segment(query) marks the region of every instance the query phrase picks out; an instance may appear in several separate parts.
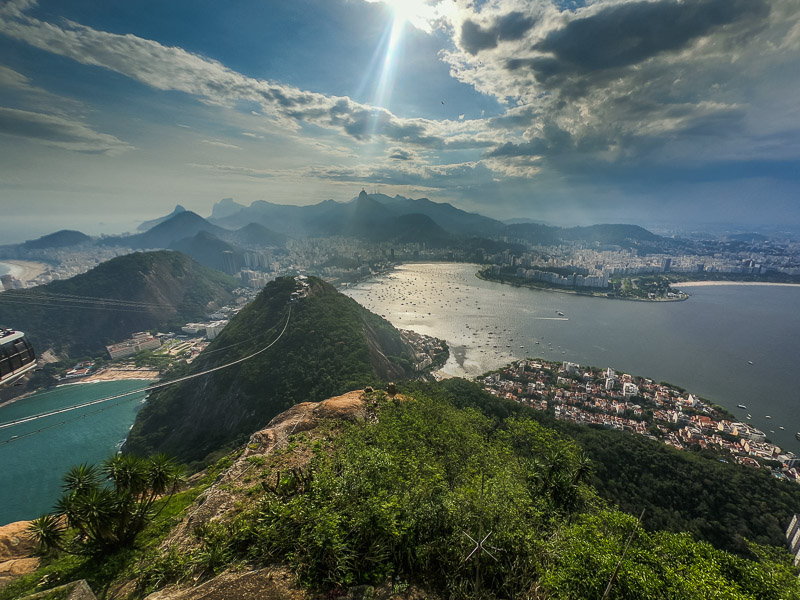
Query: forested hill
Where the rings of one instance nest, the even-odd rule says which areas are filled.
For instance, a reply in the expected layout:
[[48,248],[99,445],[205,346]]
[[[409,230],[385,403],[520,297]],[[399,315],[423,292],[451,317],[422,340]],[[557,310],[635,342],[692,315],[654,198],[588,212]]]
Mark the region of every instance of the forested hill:
[[129,338],[133,332],[162,328],[202,318],[216,307],[230,301],[237,283],[233,278],[199,264],[179,252],[159,251],[125,255],[103,263],[88,272],[68,279],[29,289],[7,291],[0,295],[0,325],[26,331],[39,353],[51,347],[72,357],[105,355],[105,345]]
[[284,334],[275,345],[249,360],[198,379],[168,387],[152,395],[138,416],[124,449],[137,455],[163,450],[186,462],[203,460],[210,453],[238,441],[263,426],[274,416],[298,402],[316,401],[379,381],[400,380],[413,374],[410,350],[400,333],[387,321],[368,311],[321,280],[310,278],[306,297],[290,302],[290,295],[298,289],[298,282],[286,276],[268,284],[255,300],[238,314],[191,366],[187,373],[195,373],[248,356],[275,341],[286,323],[291,305],[291,316]]

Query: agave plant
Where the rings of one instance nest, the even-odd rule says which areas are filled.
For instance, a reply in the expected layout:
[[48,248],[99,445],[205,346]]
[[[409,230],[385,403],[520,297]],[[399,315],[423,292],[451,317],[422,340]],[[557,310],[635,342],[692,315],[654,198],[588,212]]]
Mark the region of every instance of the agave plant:
[[62,544],[62,539],[64,532],[64,527],[62,519],[54,515],[43,515],[32,521],[27,529],[28,533],[37,545],[37,549],[41,552],[47,552],[54,549],[61,550],[65,550]]
[[[54,514],[41,517],[33,522],[30,529],[32,535],[42,549],[58,549],[63,551],[84,553],[109,552],[132,543],[156,513],[152,510],[157,500],[163,499],[160,510],[164,508],[183,480],[180,468],[166,455],[161,454],[147,459],[123,455],[113,457],[104,462],[101,468],[84,464],[71,468],[63,477],[64,494],[56,504]],[[67,527],[74,532],[74,543],[64,544]]]

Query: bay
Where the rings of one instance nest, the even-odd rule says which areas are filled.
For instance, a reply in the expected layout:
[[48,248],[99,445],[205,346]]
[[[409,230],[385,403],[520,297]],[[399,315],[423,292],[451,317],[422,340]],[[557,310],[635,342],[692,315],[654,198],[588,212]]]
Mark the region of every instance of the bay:
[[533,357],[604,367],[675,384],[719,404],[743,420],[752,413],[752,424],[763,430],[773,442],[800,455],[800,445],[793,435],[800,430],[800,395],[795,376],[800,347],[800,287],[716,286],[686,288],[692,296],[684,302],[639,302],[593,298],[550,291],[519,288],[476,278],[477,265],[440,263],[426,264],[405,264],[390,272],[344,291],[368,309],[384,316],[396,326],[447,340],[452,354],[443,370],[447,375],[473,377],[518,359]]
[[[0,442],[12,440],[8,443],[0,443],[0,525],[15,521],[32,519],[50,510],[61,494],[61,476],[72,466],[83,463],[97,463],[111,456],[117,451],[132,425],[144,395],[143,391],[137,394],[0,430]],[[7,423],[21,418],[71,406],[144,388],[149,382],[141,380],[126,380],[61,386],[0,406],[0,423]],[[34,435],[24,435],[39,430]]]

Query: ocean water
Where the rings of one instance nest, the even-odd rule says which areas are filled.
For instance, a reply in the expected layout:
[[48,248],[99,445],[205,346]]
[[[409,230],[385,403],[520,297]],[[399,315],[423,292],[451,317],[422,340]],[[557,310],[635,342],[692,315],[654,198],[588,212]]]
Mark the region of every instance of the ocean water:
[[752,424],[764,431],[772,441],[800,455],[800,444],[793,435],[800,430],[800,388],[795,377],[800,348],[800,287],[746,286],[714,286],[686,288],[692,296],[685,302],[653,303],[602,299],[511,286],[477,279],[475,264],[407,264],[386,275],[366,281],[344,292],[367,308],[383,315],[396,326],[445,339],[451,347],[451,356],[443,371],[451,375],[473,377],[521,358],[534,357],[605,367],[678,385],[728,409],[742,420],[752,413]]
[[10,266],[5,264],[5,263],[0,262],[0,276],[4,275],[10,272]]
[[[61,475],[72,466],[83,463],[98,463],[116,452],[129,431],[144,396],[144,391],[131,396],[0,430],[0,525],[15,521],[34,518],[50,510],[61,493]],[[148,381],[128,380],[63,386],[42,392],[0,407],[0,423],[7,423],[21,418],[147,387]],[[13,436],[20,436],[9,443],[2,443]],[[36,430],[42,430],[27,437],[22,436]]]

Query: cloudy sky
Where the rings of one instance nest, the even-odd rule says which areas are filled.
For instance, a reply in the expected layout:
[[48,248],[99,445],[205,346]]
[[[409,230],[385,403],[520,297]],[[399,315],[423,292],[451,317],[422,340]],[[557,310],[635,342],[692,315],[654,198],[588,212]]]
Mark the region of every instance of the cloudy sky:
[[0,238],[0,244],[39,228],[41,234],[63,226],[112,231],[170,211],[176,202],[207,216],[214,202],[226,196],[246,204],[258,199],[295,205],[353,198],[363,187],[392,195],[426,197],[499,218],[525,217],[554,222],[681,222],[800,223],[800,3],[796,0],[285,0],[103,0],[0,0]]

